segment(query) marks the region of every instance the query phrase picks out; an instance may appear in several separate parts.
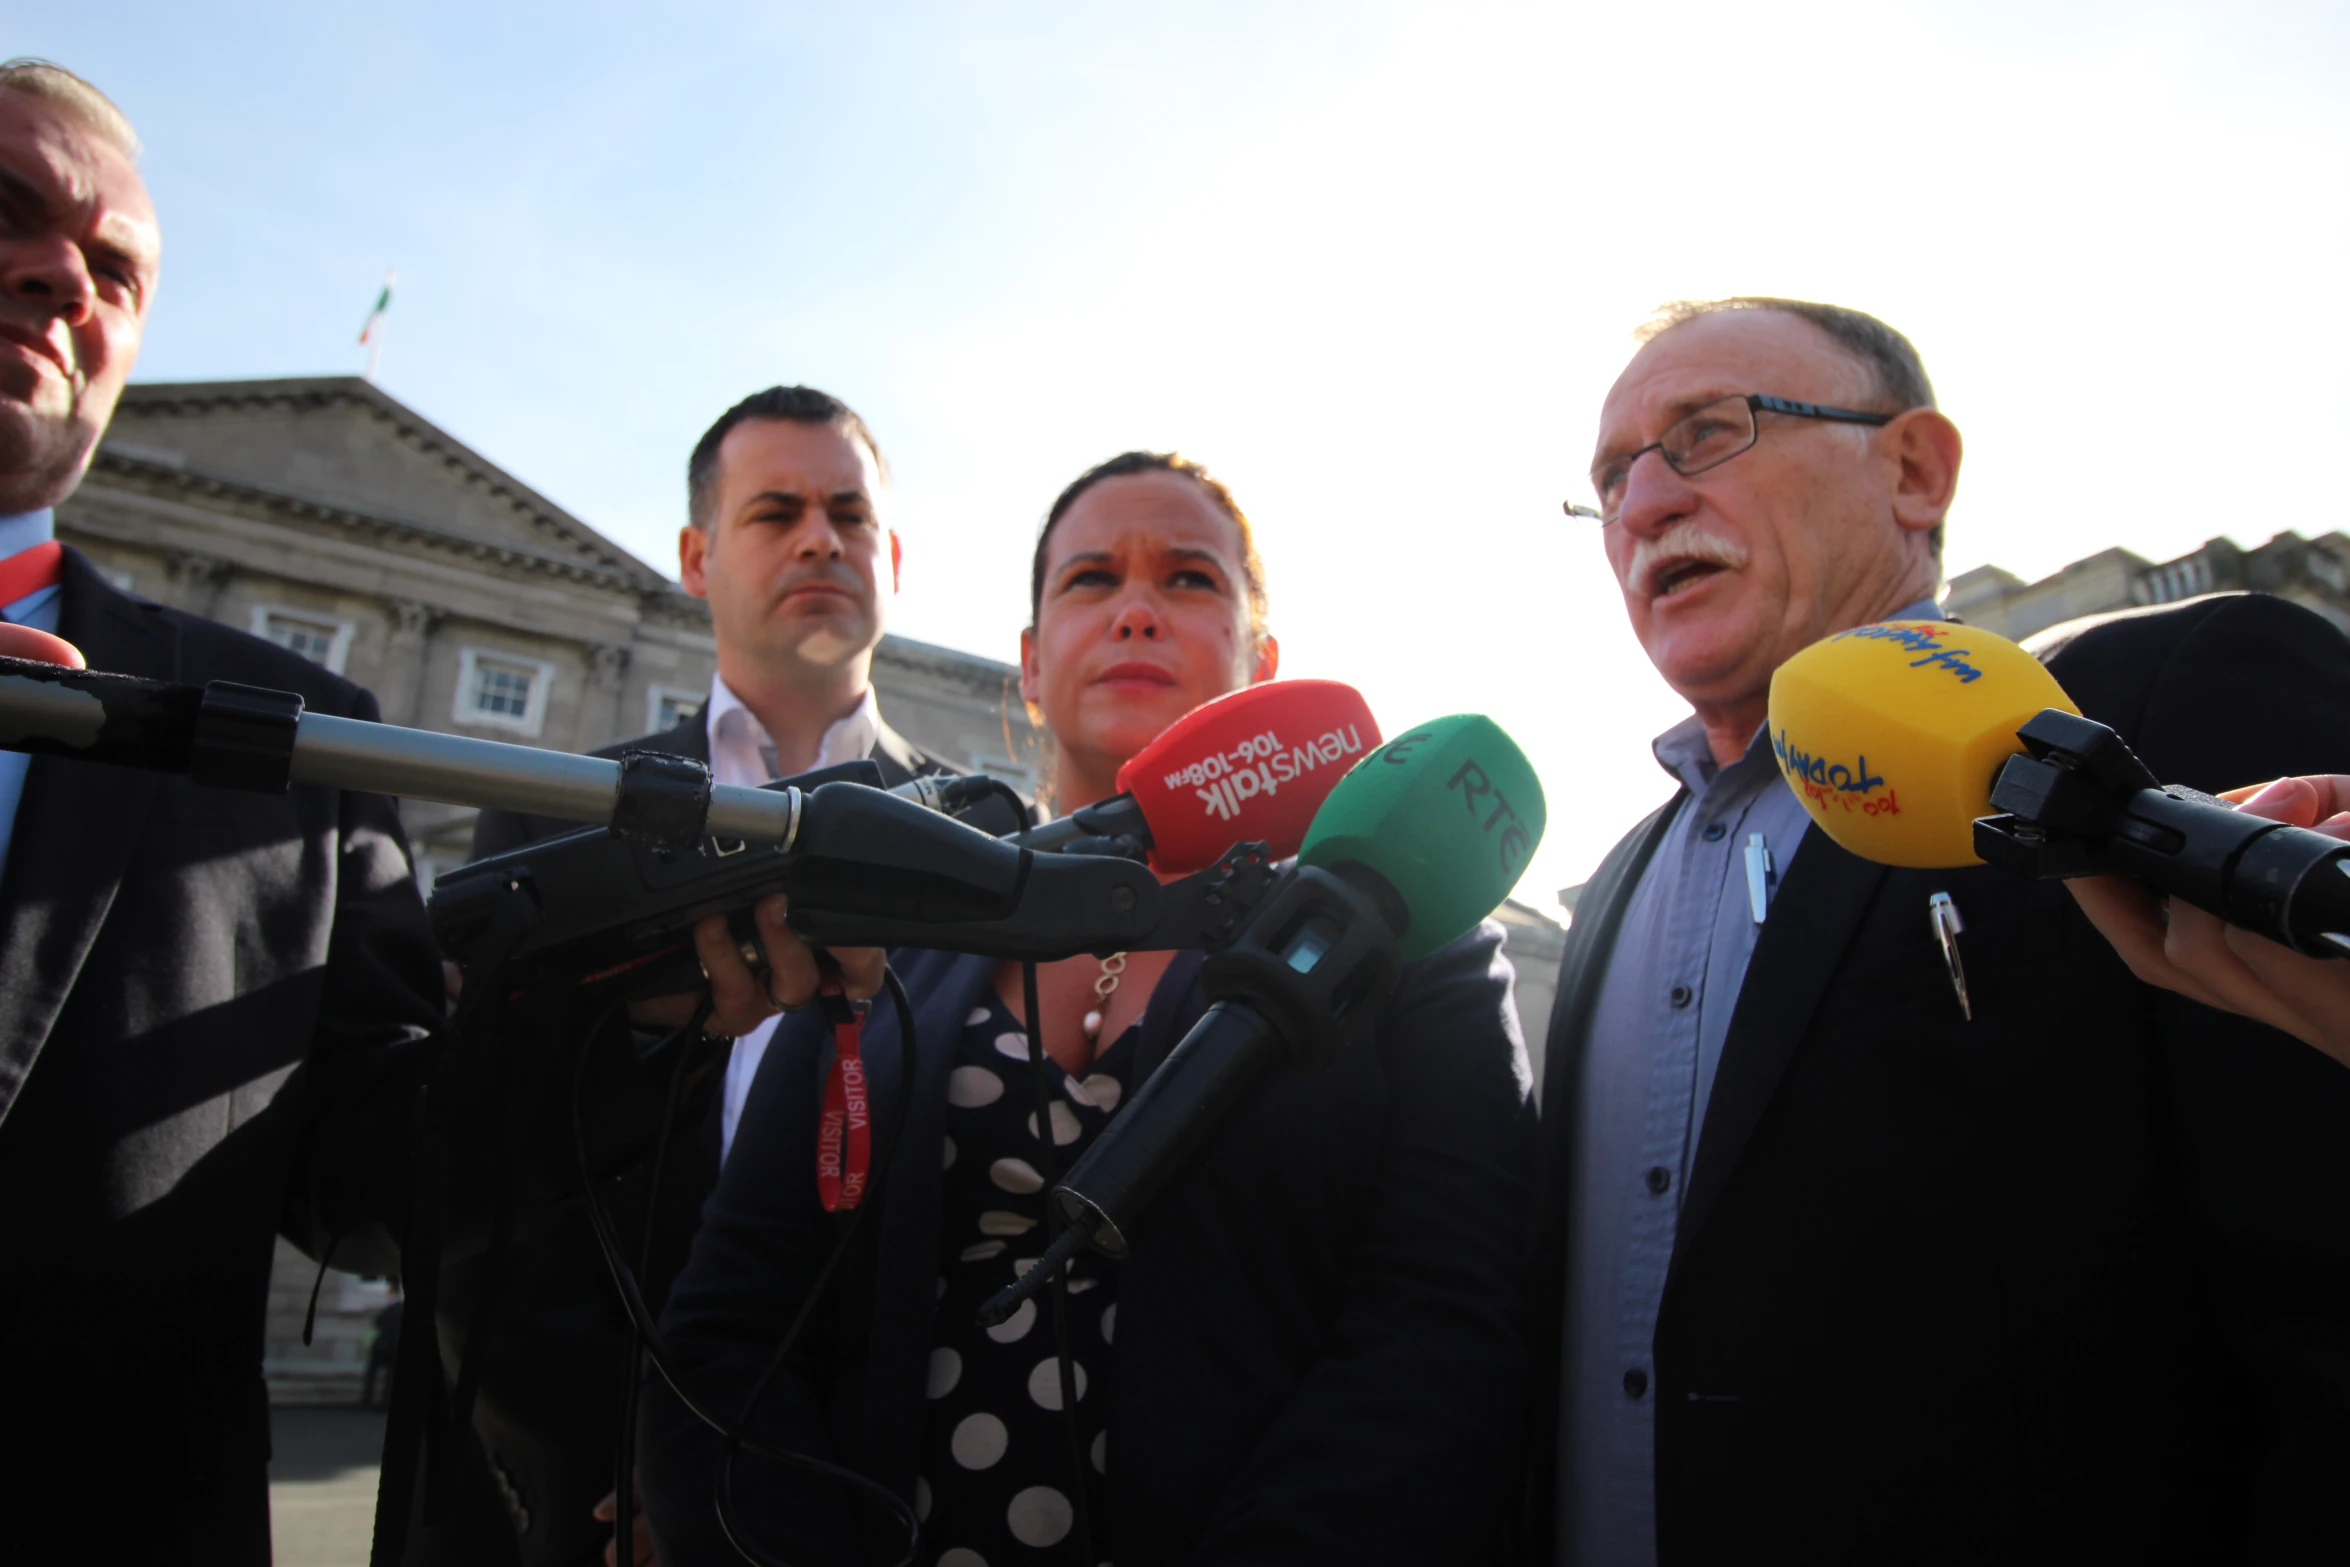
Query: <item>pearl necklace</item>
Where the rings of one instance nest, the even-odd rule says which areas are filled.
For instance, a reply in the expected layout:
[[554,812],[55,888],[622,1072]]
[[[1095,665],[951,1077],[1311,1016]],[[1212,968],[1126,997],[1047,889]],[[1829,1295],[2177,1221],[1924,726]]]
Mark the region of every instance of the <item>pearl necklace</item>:
[[1082,1022],[1083,1031],[1088,1045],[1098,1050],[1099,1039],[1109,1001],[1119,987],[1120,977],[1127,967],[1128,953],[1116,952],[1102,959],[1100,972],[1093,984],[1095,1006],[1084,1015]]

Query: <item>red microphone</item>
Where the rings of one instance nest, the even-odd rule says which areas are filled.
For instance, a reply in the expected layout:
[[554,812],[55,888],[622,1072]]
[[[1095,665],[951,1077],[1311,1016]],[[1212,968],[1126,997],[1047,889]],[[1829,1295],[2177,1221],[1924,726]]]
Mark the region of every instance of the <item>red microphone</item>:
[[1123,793],[1020,835],[1014,840],[1034,849],[1054,850],[1081,838],[1130,837],[1149,848],[1152,868],[1166,874],[1184,874],[1210,865],[1236,842],[1265,841],[1276,859],[1295,855],[1318,808],[1348,769],[1382,739],[1362,694],[1340,681],[1294,680],[1251,685],[1201,705],[1179,719],[1124,765],[1115,779]]

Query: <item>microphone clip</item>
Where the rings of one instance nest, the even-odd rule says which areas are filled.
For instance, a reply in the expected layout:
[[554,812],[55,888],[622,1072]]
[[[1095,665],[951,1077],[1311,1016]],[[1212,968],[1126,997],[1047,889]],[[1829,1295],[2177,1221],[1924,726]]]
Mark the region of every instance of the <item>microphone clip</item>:
[[1336,1056],[1347,1019],[1363,1006],[1383,999],[1399,977],[1401,962],[1396,935],[1371,898],[1337,873],[1302,865],[1293,868],[1225,946],[1210,952],[1199,979],[1211,1003],[1242,1003],[1264,1015],[1288,1048],[1292,1069],[1320,1070]]
[[1211,952],[1226,947],[1260,901],[1275,877],[1268,844],[1261,842],[1246,842],[1235,845],[1210,867],[1186,881],[1198,883],[1194,892],[1199,944]]
[[2162,788],[2158,780],[2114,730],[2085,718],[2053,708],[2041,711],[2016,731],[2027,752],[2007,759],[1994,785],[1990,799],[2004,814],[1978,819],[1973,826],[1974,851],[1986,862],[2042,880],[2065,879],[2095,874],[2105,869],[2102,846],[2131,828],[2125,802],[2142,790]]

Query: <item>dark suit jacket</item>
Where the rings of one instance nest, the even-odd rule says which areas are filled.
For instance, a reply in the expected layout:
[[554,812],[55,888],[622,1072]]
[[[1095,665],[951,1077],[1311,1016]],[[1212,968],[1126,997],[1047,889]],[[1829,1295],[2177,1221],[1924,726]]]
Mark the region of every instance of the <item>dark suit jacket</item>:
[[[2282,1034],[2138,984],[2059,888],[1992,869],[1904,871],[1864,863],[1811,832],[1788,869],[1737,1003],[1685,1196],[1655,1341],[1658,1544],[1664,1567],[1731,1562],[2270,1561],[2314,1532],[2340,1560],[2350,1533],[2342,1482],[2350,1455],[2350,1073]],[[2314,615],[2271,597],[2227,596],[2095,624],[2054,650],[2050,668],[2087,715],[2117,728],[2160,778],[2207,789],[2350,766],[2350,642]],[[1572,1105],[1593,1005],[1629,891],[1672,806],[1621,843],[1584,895],[1565,953],[1545,1079],[1545,1143],[1534,1244],[1535,1446],[1522,1544],[1527,1561],[1551,1559]],[[1926,919],[1935,890],[1955,898],[1975,1019],[1963,1022]]]
[[[497,1471],[493,1489],[509,1517],[462,1517],[433,1541],[426,1554],[473,1565],[517,1561],[531,1566],[598,1561],[609,1532],[593,1524],[592,1509],[612,1488],[629,1327],[577,1198],[534,1218],[503,1260],[478,1257],[452,1263],[443,1275],[439,1330],[450,1377],[457,1376],[476,1299],[494,1269],[501,1271],[473,1422],[475,1436]],[[648,1302],[657,1312],[684,1255],[719,1169],[721,1060],[689,1093],[657,1197],[652,1266],[641,1282]],[[579,829],[577,822],[487,810],[478,818],[472,851],[477,859]],[[621,1169],[599,1193],[624,1237],[639,1236],[648,1217],[649,1162]],[[884,726],[872,754],[888,786],[951,770]],[[708,761],[707,731],[698,710],[669,730],[607,747],[598,756],[642,748]]]
[[[425,1042],[442,1013],[439,968],[390,800],[301,784],[276,797],[209,789],[157,774],[40,756],[30,763],[0,895],[0,1398],[13,1438],[0,1480],[11,1518],[74,1522],[80,1551],[118,1561],[266,1563],[268,1414],[261,1369],[265,1300],[277,1232],[348,1268],[390,1273],[408,1196],[408,1135]],[[68,548],[59,629],[96,668],[195,684],[217,679],[301,691],[312,711],[374,719],[369,693],[270,643],[120,593]]]
[[[1121,1271],[1109,1438],[1110,1516],[1094,1525],[1100,1554],[1127,1567],[1177,1562],[1435,1564],[1483,1559],[1516,1462],[1523,1369],[1518,1252],[1532,1136],[1524,1060],[1498,928],[1490,924],[1410,969],[1377,1029],[1349,1044],[1326,1074],[1281,1076],[1250,1099],[1152,1208]],[[948,1076],[968,1013],[1000,967],[991,959],[902,950],[892,955],[916,1006],[913,1109],[866,1232],[871,1239],[748,1424],[762,1439],[851,1466],[908,1498],[914,1495],[940,1266],[943,1120]],[[761,1067],[736,1144],[663,1323],[682,1368],[717,1410],[735,1413],[839,1234],[812,1180],[820,1080],[831,1054],[820,1019],[787,1018]],[[720,1443],[658,1386],[648,1388],[642,1443],[648,1508],[668,1567],[735,1562],[711,1509]],[[893,1561],[903,1541],[870,1514],[860,1537],[848,1494],[745,1457],[735,1468],[739,1517],[760,1548],[795,1562]],[[1152,1070],[1204,1011],[1196,953],[1180,956],[1146,1008],[1138,1068]],[[871,1017],[864,1038],[878,1138],[890,1135],[907,1060],[892,1008]]]

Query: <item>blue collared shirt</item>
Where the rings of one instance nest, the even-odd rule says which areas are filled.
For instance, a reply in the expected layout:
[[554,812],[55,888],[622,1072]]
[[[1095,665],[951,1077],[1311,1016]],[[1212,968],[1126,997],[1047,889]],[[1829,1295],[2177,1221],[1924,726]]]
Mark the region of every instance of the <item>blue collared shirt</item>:
[[[1752,917],[1746,849],[1750,835],[1763,835],[1778,876],[1792,863],[1811,826],[1797,796],[1784,784],[1763,729],[1732,765],[1716,766],[1700,720],[1693,716],[1656,738],[1653,754],[1689,794],[1632,893],[1599,990],[1575,1103],[1557,1501],[1558,1559],[1563,1567],[1646,1567],[1656,1561],[1654,1334],[1686,1185],[1726,1036],[1761,927]],[[1932,601],[1920,601],[1890,619],[1941,619]]]
[[[4,874],[15,821],[31,757],[17,751],[0,751],[0,876]],[[0,619],[52,633],[57,631],[60,615],[61,584],[52,584],[0,607]],[[48,509],[0,518],[0,560],[53,538],[53,515]]]

